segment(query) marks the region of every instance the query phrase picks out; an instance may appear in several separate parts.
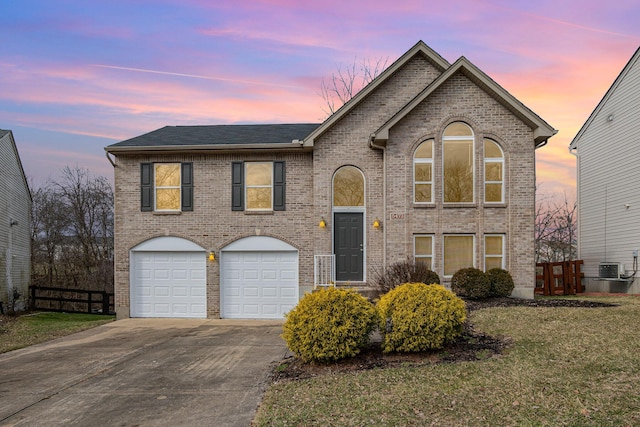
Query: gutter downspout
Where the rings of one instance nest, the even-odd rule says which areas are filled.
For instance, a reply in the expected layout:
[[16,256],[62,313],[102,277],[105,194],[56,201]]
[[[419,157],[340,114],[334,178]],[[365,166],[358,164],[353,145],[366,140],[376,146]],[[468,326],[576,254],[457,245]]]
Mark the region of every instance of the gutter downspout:
[[[569,153],[574,156],[575,156],[576,160],[576,203],[579,211],[580,207],[580,169],[579,165],[580,161],[577,151],[577,147],[572,149],[570,145],[569,149]],[[578,242],[581,242],[580,236],[581,234],[581,225],[578,214],[577,225],[577,235],[576,237]],[[578,248],[577,259],[581,259],[581,246],[582,245],[578,244]]]
[[115,163],[109,155],[109,152],[107,151],[105,151],[105,154],[108,160],[112,165],[115,169],[117,167]]
[[382,150],[383,154],[383,214],[384,220],[382,229],[383,233],[383,268],[386,268],[387,262],[387,229],[386,225],[387,216],[386,189],[387,184],[386,173],[386,146],[378,145],[374,142],[376,134],[372,133],[369,138],[369,142],[368,144],[370,148]]

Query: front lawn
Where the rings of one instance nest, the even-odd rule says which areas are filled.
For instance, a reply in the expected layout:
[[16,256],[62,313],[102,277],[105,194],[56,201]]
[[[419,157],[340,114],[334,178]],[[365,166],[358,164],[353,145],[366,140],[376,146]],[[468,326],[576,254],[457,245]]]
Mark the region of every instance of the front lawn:
[[267,391],[254,421],[255,426],[313,425],[334,426],[403,426],[414,425],[463,426],[511,425],[520,426],[613,426],[640,425],[640,297],[590,297],[592,301],[621,304],[616,307],[597,308],[535,307],[500,307],[477,310],[470,313],[470,320],[478,331],[510,340],[511,344],[502,355],[471,362],[432,364],[319,376],[312,379],[276,382]]
[[0,353],[3,353],[47,341],[107,323],[114,320],[116,316],[110,316],[87,314],[74,314],[64,313],[45,312],[14,317],[8,316],[0,316]]

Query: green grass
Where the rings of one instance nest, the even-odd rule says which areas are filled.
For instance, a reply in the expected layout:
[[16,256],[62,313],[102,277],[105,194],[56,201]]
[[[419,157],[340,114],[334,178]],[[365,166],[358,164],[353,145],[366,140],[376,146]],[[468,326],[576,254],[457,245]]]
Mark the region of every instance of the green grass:
[[507,337],[512,343],[503,355],[473,362],[375,370],[346,374],[329,375],[306,380],[275,383],[268,389],[254,421],[255,426],[358,426],[365,425],[388,426],[434,425],[439,426],[640,426],[640,297],[589,298],[605,302],[620,303],[618,307],[596,308],[550,308],[528,307],[494,308],[473,312],[470,319],[477,329],[495,336]]
[[109,316],[86,314],[77,314],[46,312],[15,317],[5,316],[0,316],[0,353],[11,351],[54,339],[113,321],[115,317]]

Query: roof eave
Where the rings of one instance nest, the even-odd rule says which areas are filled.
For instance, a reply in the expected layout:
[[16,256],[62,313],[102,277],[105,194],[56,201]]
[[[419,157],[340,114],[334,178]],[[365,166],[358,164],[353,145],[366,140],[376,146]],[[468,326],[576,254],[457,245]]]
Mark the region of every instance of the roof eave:
[[141,154],[156,153],[179,152],[218,152],[225,151],[229,152],[242,151],[258,151],[262,150],[277,151],[310,151],[303,145],[301,140],[290,143],[271,143],[249,144],[217,144],[195,145],[176,145],[154,146],[119,146],[121,147],[111,146],[105,147],[105,151],[114,155],[121,154]]
[[538,148],[545,144],[548,139],[557,133],[555,129],[493,80],[463,56],[461,57],[404,107],[380,128],[375,133],[375,142],[388,140],[390,129],[409,113],[455,73],[460,71],[478,82],[488,93],[516,115],[534,130],[534,137],[535,147]]

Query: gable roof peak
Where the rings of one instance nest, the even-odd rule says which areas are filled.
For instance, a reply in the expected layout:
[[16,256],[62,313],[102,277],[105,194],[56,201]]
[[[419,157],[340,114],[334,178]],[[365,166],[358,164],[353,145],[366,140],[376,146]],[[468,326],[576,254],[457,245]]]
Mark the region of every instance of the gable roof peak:
[[304,146],[313,146],[315,140],[351,111],[371,93],[383,84],[401,68],[413,58],[417,55],[421,55],[442,72],[449,68],[451,64],[420,39],[418,42],[388,67],[377,77],[355,95],[327,119],[316,129],[304,139]]

